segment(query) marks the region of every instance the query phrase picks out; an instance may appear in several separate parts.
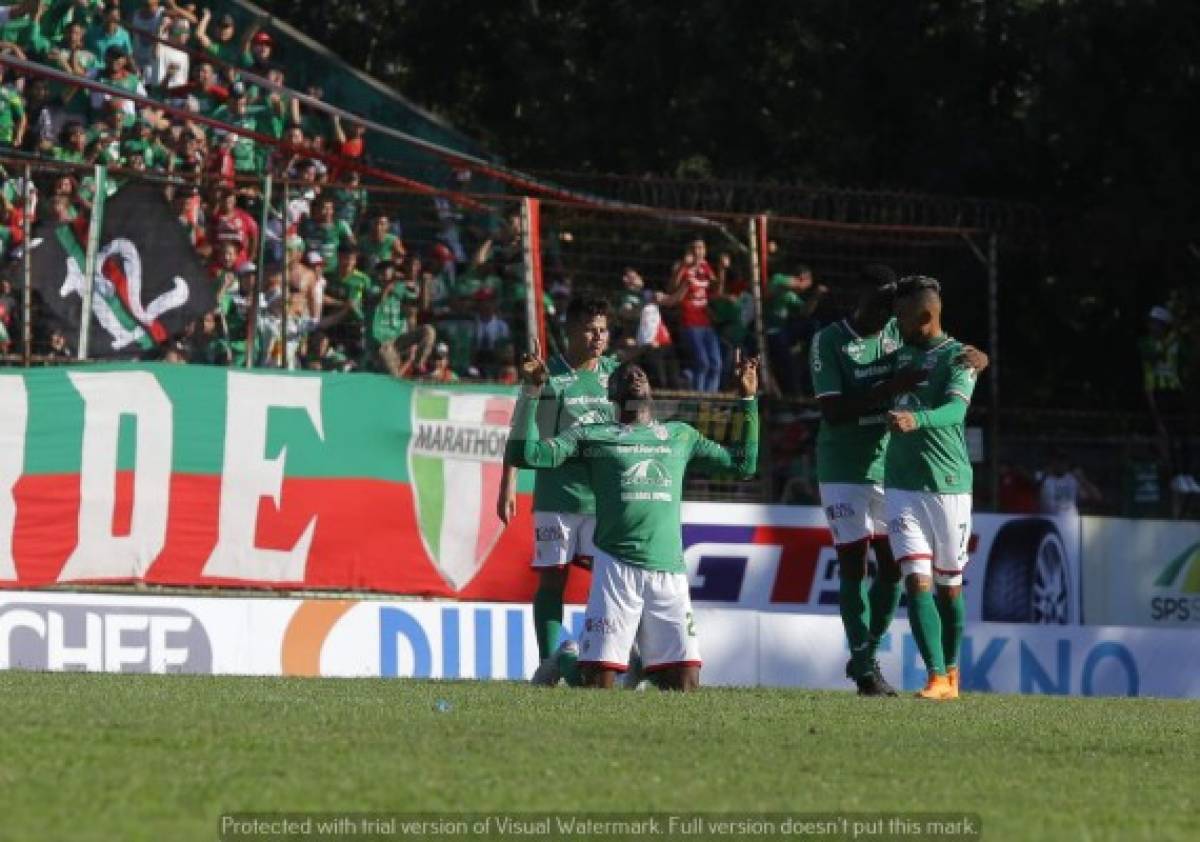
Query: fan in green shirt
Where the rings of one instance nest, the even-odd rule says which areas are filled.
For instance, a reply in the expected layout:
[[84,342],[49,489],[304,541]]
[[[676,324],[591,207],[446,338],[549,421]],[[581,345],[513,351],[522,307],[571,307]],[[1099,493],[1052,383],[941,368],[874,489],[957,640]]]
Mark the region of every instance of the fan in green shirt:
[[[681,510],[685,475],[691,465],[710,471],[748,478],[756,471],[758,443],[757,386],[757,359],[743,360],[738,353],[735,371],[743,401],[741,415],[733,420],[738,442],[728,448],[709,440],[685,422],[659,422],[654,415],[653,398],[647,374],[635,363],[624,363],[609,377],[608,394],[618,415],[615,422],[577,425],[552,438],[541,439],[533,404],[550,378],[549,369],[542,360],[528,355],[521,368],[526,387],[517,405],[513,424],[518,464],[538,469],[557,468],[574,459],[583,465],[596,500],[595,547],[619,565],[683,578],[683,586],[676,591],[687,601],[686,575],[681,534]],[[622,583],[638,580],[619,576],[605,580],[605,605],[643,605],[640,622],[647,622],[647,612],[664,608],[639,593],[623,597]],[[699,683],[698,663],[667,663],[659,674],[660,686],[684,690],[694,689]],[[618,670],[604,661],[589,661],[584,682],[599,687],[613,687]],[[595,618],[601,625],[637,629],[638,616],[604,617]],[[570,653],[560,649],[560,666]],[[597,602],[590,598],[588,610],[590,616]]]

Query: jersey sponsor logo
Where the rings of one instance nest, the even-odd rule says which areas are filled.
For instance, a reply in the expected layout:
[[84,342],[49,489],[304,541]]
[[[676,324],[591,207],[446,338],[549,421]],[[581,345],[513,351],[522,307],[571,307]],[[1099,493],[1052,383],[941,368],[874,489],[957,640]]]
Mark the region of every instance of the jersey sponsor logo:
[[604,635],[616,634],[618,630],[618,623],[613,619],[605,617],[587,617],[584,621],[584,627],[586,632]]
[[602,404],[609,404],[610,402],[606,396],[584,395],[579,396],[572,396],[564,398],[564,405],[571,406],[588,406]]
[[673,499],[670,491],[652,490],[672,487],[673,481],[667,469],[659,462],[653,459],[644,459],[627,468],[622,474],[621,483],[623,488],[636,489],[621,492],[621,501],[637,501],[669,502]]
[[561,527],[556,526],[543,526],[535,527],[535,540],[538,542],[558,542],[564,540],[565,534]]
[[[668,446],[660,446],[640,444],[634,445],[620,445],[612,447],[610,451],[618,455],[671,455],[672,449]],[[622,434],[632,431],[623,430]]]
[[580,416],[571,427],[579,426],[604,424],[609,422],[609,418],[603,411],[597,410],[591,410]]
[[848,503],[843,502],[830,505],[825,508],[826,514],[830,521],[834,521],[841,518],[853,518],[855,513],[853,505]]
[[417,387],[412,393],[412,434],[407,455],[417,521],[425,551],[445,581],[459,591],[475,577],[500,536],[504,527],[491,506],[503,469],[503,457],[515,401],[510,396],[478,393],[460,393]]
[[871,365],[854,369],[854,375],[856,379],[874,378],[889,374],[891,370],[890,366],[886,365]]
[[658,461],[651,459],[646,459],[638,462],[623,471],[621,481],[623,486],[650,486],[671,487],[672,479],[666,468]]

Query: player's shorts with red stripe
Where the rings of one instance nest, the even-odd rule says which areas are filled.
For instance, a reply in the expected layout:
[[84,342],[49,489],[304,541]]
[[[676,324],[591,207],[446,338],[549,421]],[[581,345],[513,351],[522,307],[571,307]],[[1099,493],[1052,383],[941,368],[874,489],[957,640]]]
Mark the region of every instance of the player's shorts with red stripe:
[[932,576],[939,585],[961,585],[961,577],[968,560],[968,548],[971,532],[971,517],[972,499],[970,494],[944,494],[888,488],[885,494],[885,504],[889,541],[894,556],[905,572]]

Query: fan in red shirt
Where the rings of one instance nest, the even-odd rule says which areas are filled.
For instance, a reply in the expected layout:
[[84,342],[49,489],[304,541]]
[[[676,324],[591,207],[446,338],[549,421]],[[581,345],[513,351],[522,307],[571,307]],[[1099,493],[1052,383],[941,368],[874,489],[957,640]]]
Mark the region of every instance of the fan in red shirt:
[[697,392],[718,392],[722,368],[721,350],[719,340],[708,313],[709,296],[719,296],[721,292],[718,276],[706,259],[706,243],[701,239],[696,239],[689,244],[683,257],[674,268],[668,293],[659,299],[660,304],[679,307],[682,337],[691,357],[688,366],[693,387]]
[[222,243],[233,242],[238,246],[237,263],[248,261],[257,253],[259,229],[251,215],[237,206],[237,193],[231,189],[225,188],[218,191],[213,213],[209,225],[209,240],[215,249],[220,248]]

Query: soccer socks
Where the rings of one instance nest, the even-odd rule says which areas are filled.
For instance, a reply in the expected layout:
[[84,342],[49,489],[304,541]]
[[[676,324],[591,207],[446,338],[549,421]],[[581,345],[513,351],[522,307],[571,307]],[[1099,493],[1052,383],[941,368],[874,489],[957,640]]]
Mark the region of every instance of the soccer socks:
[[965,622],[965,602],[961,592],[952,598],[940,591],[936,597],[936,605],[942,628],[941,637],[945,661],[948,667],[958,666],[959,657]]
[[860,672],[865,662],[864,657],[867,651],[869,631],[868,626],[868,606],[865,597],[864,581],[860,578],[850,578],[842,576],[839,582],[839,610],[851,652],[853,667],[856,674]]
[[946,665],[943,647],[942,626],[938,608],[935,604],[933,595],[928,591],[919,591],[914,593],[910,592],[908,610],[911,629],[919,651],[929,672],[944,676],[946,672]]
[[880,642],[889,629],[899,604],[902,588],[900,581],[887,579],[882,573],[878,573],[872,583],[868,591],[869,618],[868,659],[874,659]]
[[563,618],[563,595],[561,590],[540,586],[534,595],[533,604],[533,615],[539,658],[544,660],[552,655],[557,647],[562,628]]

